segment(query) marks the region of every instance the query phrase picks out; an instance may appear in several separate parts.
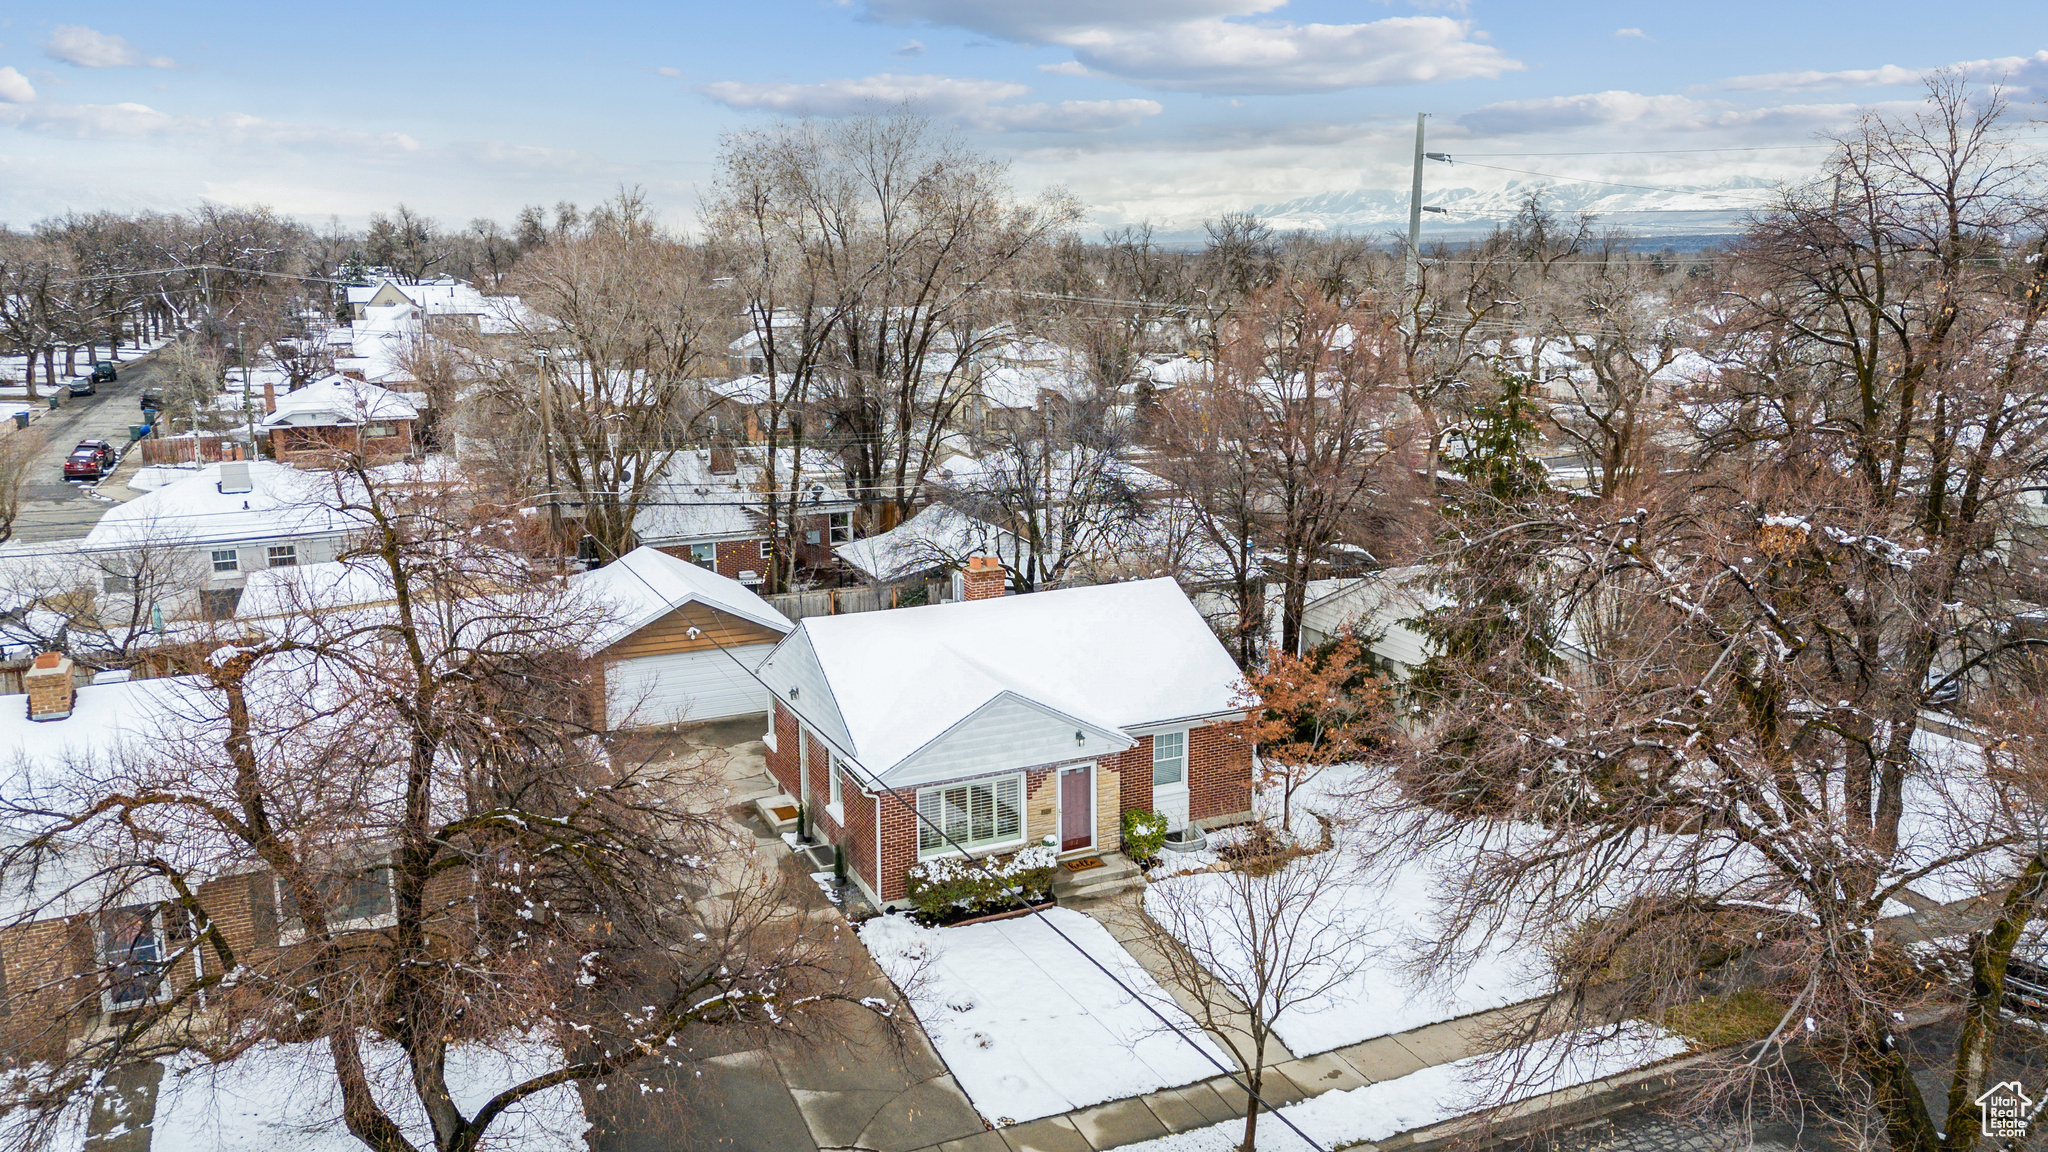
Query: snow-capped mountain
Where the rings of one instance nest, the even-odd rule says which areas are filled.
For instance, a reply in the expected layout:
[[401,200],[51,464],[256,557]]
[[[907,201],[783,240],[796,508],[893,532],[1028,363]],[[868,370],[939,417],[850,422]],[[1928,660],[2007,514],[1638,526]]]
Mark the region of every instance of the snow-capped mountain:
[[[1518,179],[1494,188],[1425,188],[1425,203],[1449,211],[1424,214],[1425,236],[1449,237],[1482,233],[1514,217],[1533,192],[1555,216],[1567,219],[1583,211],[1594,214],[1596,226],[1618,227],[1647,235],[1730,233],[1740,228],[1745,213],[1769,203],[1774,182],[1744,176],[1709,185],[1678,186],[1652,191],[1576,182]],[[1406,229],[1409,203],[1407,190],[1362,189],[1303,197],[1252,207],[1251,212],[1278,230],[1377,232]]]

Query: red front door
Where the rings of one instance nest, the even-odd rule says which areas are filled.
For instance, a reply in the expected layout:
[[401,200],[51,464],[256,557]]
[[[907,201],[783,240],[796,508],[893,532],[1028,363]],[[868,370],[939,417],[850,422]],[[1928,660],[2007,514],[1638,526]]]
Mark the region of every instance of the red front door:
[[1059,799],[1061,834],[1061,852],[1069,852],[1091,848],[1093,843],[1093,785],[1091,764],[1061,770]]

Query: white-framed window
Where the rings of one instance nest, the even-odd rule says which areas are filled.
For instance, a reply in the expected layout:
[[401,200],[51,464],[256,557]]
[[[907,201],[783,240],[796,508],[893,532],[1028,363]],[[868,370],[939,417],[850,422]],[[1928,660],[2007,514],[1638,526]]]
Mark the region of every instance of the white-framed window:
[[239,571],[239,558],[237,549],[214,549],[211,553],[213,571],[217,573],[231,573]]
[[1183,732],[1156,733],[1153,738],[1153,783],[1155,787],[1179,785],[1184,781],[1186,765],[1186,747],[1187,733]]
[[763,559],[771,559],[774,554],[772,540],[762,540],[759,544],[759,556]]
[[103,579],[103,591],[110,593],[122,594],[134,592],[135,588],[135,582],[133,577],[118,575],[105,575]]
[[829,514],[828,520],[830,541],[833,545],[852,541],[852,512],[836,512]]
[[1018,774],[963,783],[929,786],[917,790],[920,857],[950,852],[956,845],[965,849],[988,848],[1023,840],[1022,802],[1023,775]]
[[267,547],[267,563],[269,567],[296,566],[298,562],[295,545],[276,545]]
[[698,543],[689,545],[691,562],[708,569],[715,569],[716,563],[716,543]]
[[99,916],[99,953],[106,972],[106,983],[101,995],[105,1011],[114,1012],[143,1006],[163,999],[171,990],[165,976],[169,963],[162,907],[151,904],[109,910]]
[[[395,923],[395,895],[389,854],[372,853],[358,857],[355,863],[320,875],[314,880],[326,907],[326,922],[330,933],[388,927]],[[288,888],[279,879],[277,889],[282,939],[288,943],[303,938],[305,931],[296,903]]]
[[836,755],[828,755],[828,806],[837,819],[842,809],[841,761]]
[[386,423],[371,423],[366,426],[366,435],[371,438],[387,438],[395,434],[393,425]]

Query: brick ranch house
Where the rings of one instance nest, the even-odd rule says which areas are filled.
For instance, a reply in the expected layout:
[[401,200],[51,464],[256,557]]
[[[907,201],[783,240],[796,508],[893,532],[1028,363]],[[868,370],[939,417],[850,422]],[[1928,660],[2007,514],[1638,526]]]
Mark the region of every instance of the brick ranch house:
[[[753,447],[716,447],[675,452],[633,522],[637,541],[751,587],[760,587],[775,547],[793,548],[798,567],[819,572],[837,567],[832,547],[853,540],[853,515],[859,505],[832,481],[838,466],[820,453],[806,451],[799,498],[804,508],[797,520],[798,539],[790,540],[785,523],[769,524],[764,449]],[[776,484],[787,487],[795,455],[781,449]]]
[[942,605],[804,619],[768,656],[759,673],[774,698],[767,764],[784,791],[803,801],[812,834],[843,849],[850,877],[881,907],[901,904],[911,864],[955,852],[948,838],[972,855],[999,854],[1049,840],[1063,858],[1118,851],[1122,814],[1134,810],[1159,811],[1175,827],[1214,827],[1250,819],[1252,766],[1237,668],[1178,585],[1167,578],[1004,597],[1002,569],[991,557],[970,559],[964,601]]
[[[137,864],[106,860],[90,848],[75,845],[44,856],[33,870],[20,864],[0,877],[0,1068],[57,1057],[69,1046],[127,1026],[138,1009],[155,1004],[216,968],[217,956],[194,941],[190,921],[168,882]],[[0,786],[19,787],[32,779],[47,787],[79,767],[116,764],[132,740],[150,748],[191,735],[166,735],[208,706],[197,678],[167,677],[76,686],[70,658],[46,651],[23,676],[26,693],[0,697],[0,743],[13,757],[0,771]],[[274,875],[251,858],[195,876],[194,896],[231,946],[239,963],[257,972],[294,964],[299,928]],[[330,922],[342,931],[375,931],[396,921],[386,856],[367,846],[349,856],[332,878]],[[452,885],[428,889],[438,917],[474,918],[473,903]],[[25,830],[0,824],[0,842],[24,843]],[[195,1005],[190,1018],[203,1020],[207,1009]]]

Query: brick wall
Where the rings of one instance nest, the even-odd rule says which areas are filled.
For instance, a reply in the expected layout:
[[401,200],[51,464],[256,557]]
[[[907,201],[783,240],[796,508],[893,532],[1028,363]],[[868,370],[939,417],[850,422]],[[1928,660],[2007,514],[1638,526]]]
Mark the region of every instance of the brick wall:
[[1113,766],[1119,777],[1120,811],[1152,810],[1152,737],[1139,737],[1134,746],[1115,756],[1103,758],[1103,763]]
[[[906,805],[886,802],[879,810],[881,831],[881,849],[872,886],[884,902],[902,901],[906,894],[907,868],[917,861],[918,823],[914,814]],[[914,801],[914,793],[905,797]]]
[[1244,722],[1237,721],[1207,725],[1191,730],[1189,738],[1189,816],[1191,821],[1238,815],[1251,809],[1252,773],[1251,745],[1243,734]]
[[794,715],[779,699],[773,705],[773,723],[776,736],[775,747],[767,753],[767,763],[770,773],[788,796],[799,797],[798,723]]

